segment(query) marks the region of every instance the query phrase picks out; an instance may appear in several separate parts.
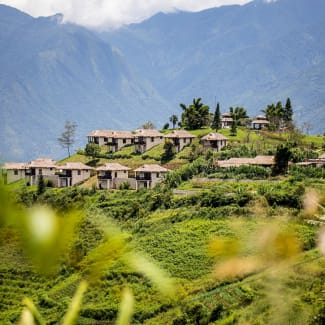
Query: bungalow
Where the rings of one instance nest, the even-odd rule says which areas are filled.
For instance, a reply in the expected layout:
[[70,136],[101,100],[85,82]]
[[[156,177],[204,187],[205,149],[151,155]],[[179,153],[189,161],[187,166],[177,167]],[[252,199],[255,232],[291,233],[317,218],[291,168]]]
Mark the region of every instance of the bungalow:
[[175,130],[170,133],[164,136],[165,138],[171,140],[175,146],[176,152],[180,152],[184,147],[192,143],[192,142],[195,137],[195,136],[185,130]]
[[99,145],[100,146],[106,145],[108,141],[108,139],[112,134],[113,131],[109,130],[95,130],[93,131],[87,135],[88,139],[88,143],[94,143]]
[[223,135],[219,133],[210,133],[201,138],[201,142],[204,147],[211,148],[217,151],[219,151],[226,146],[228,142],[228,138]]
[[88,134],[88,142],[91,142],[99,144],[100,146],[107,145],[108,147],[108,152],[115,152],[119,150],[123,147],[127,145],[129,145],[133,143],[134,135],[129,131],[124,131],[104,130],[95,130]]
[[55,184],[52,185],[56,186],[56,181],[57,179],[55,174],[56,172],[56,163],[57,162],[52,159],[48,158],[39,158],[37,159],[32,161],[27,164],[27,169],[26,167],[25,175],[29,177],[29,184],[32,185],[36,185],[37,183],[38,178],[42,175],[45,179],[50,180]]
[[269,126],[270,122],[266,119],[266,117],[262,115],[259,115],[255,117],[255,118],[251,123],[251,128],[256,130],[260,130]]
[[112,134],[108,137],[107,144],[108,148],[108,152],[115,152],[128,145],[134,144],[133,143],[134,139],[134,135],[129,131],[112,131]]
[[254,158],[231,158],[227,160],[221,160],[216,162],[216,166],[222,168],[237,167],[246,165],[247,166],[253,166],[272,167],[275,163],[275,161],[274,156],[257,156]]
[[3,167],[1,167],[2,171],[3,174],[7,176],[5,176],[6,183],[9,184],[25,178],[25,170],[26,172],[27,167],[26,163],[5,163]]
[[142,153],[157,145],[162,143],[164,135],[156,130],[150,129],[139,129],[134,132],[134,151],[137,152]]
[[232,126],[233,120],[233,119],[230,113],[224,113],[223,115],[222,113],[221,120],[221,128],[230,128]]
[[98,188],[103,189],[117,189],[121,183],[128,181],[132,182],[131,181],[131,179],[128,179],[128,171],[131,169],[118,163],[106,163],[106,164],[97,168],[96,167],[97,175],[97,182]]
[[145,164],[135,170],[136,186],[136,190],[142,188],[153,188],[158,182],[162,180],[163,177],[169,170],[157,164]]
[[87,179],[91,176],[90,172],[93,168],[79,162],[69,162],[62,165],[56,166],[57,172],[56,170],[56,174],[58,177],[58,187],[68,187],[73,186]]

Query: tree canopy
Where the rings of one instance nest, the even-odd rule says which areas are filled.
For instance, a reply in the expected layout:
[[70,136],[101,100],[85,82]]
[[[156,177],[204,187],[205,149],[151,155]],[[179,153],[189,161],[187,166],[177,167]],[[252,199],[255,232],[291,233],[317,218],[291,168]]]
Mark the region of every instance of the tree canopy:
[[70,158],[70,150],[71,146],[75,143],[75,133],[77,125],[76,123],[68,121],[65,122],[65,123],[63,132],[62,132],[60,137],[57,139],[60,145],[68,151],[68,155]]
[[181,123],[184,128],[189,129],[198,129],[209,125],[210,119],[209,106],[204,104],[201,102],[201,98],[194,98],[192,103],[188,106],[184,105],[186,104],[181,103],[180,106],[183,110],[183,112],[181,116]]

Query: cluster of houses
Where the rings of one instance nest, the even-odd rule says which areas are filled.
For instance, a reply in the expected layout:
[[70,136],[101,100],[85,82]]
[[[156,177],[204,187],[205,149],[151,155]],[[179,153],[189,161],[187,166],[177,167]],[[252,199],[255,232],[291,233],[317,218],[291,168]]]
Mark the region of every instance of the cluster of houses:
[[[133,132],[129,131],[105,130],[95,130],[87,135],[89,143],[95,143],[101,146],[106,145],[109,153],[113,153],[118,151],[124,147],[132,145],[134,146],[134,152],[143,153],[155,146],[162,143],[167,139],[173,142],[176,152],[180,152],[184,147],[192,143],[195,136],[185,130],[175,130],[168,134],[163,134],[157,130],[149,129],[139,129]],[[216,150],[220,150],[227,145],[228,138],[219,133],[210,133],[202,138],[201,141],[202,145]],[[260,130],[268,126],[270,122],[266,118],[265,116],[259,115],[251,122],[251,129]],[[222,114],[221,125],[222,128],[230,128],[233,122],[230,112]]]
[[[101,146],[107,146],[109,152],[116,152],[126,146],[130,145],[134,145],[134,152],[139,153],[144,153],[153,147],[162,143],[167,140],[169,140],[173,143],[176,153],[180,152],[184,147],[192,143],[193,140],[196,136],[185,130],[174,130],[168,134],[163,134],[156,130],[150,129],[140,129],[133,133],[129,131],[96,130],[93,131],[87,135],[89,143],[95,143]],[[214,149],[218,151],[227,145],[229,140],[228,138],[219,133],[210,133],[201,138],[201,144],[205,147]]]
[[[40,158],[27,163],[7,163],[2,167],[2,171],[6,176],[6,181],[8,184],[23,179],[30,185],[37,184],[40,174],[55,187],[70,187],[81,183],[93,176],[97,175],[97,187],[101,189],[118,189],[124,183],[128,183],[128,188],[134,189],[147,188],[152,188],[158,183],[169,170],[164,167],[157,164],[146,164],[138,168],[133,170],[118,163],[107,163],[95,169],[80,162],[68,162],[64,164],[57,164],[57,162],[49,158]],[[153,147],[162,143],[167,140],[172,142],[176,152],[180,152],[184,147],[192,143],[195,136],[185,130],[174,130],[168,134],[163,134],[156,130],[150,129],[139,129],[134,132],[126,131],[104,130],[95,130],[87,135],[89,143],[95,143],[101,146],[107,146],[108,152],[116,152],[126,146],[134,145],[134,152],[143,153]],[[275,164],[274,156],[258,156],[254,158],[233,158],[216,162],[216,168],[238,167],[244,165],[271,167]],[[200,141],[203,147],[219,151],[223,149],[228,143],[229,139],[220,133],[212,132],[202,137]],[[325,166],[325,154],[316,159],[311,159],[302,163],[298,163],[298,165],[309,166]],[[252,122],[252,128],[259,129],[266,127],[269,123],[264,116],[258,116]],[[230,127],[232,120],[230,114],[226,113],[222,115],[222,128]]]
[[8,184],[23,179],[30,185],[36,185],[41,174],[47,181],[50,181],[53,187],[69,187],[79,184],[93,176],[97,175],[97,186],[101,189],[118,189],[122,183],[128,182],[131,189],[152,188],[158,183],[169,170],[166,168],[157,164],[145,164],[134,170],[133,173],[134,177],[130,177],[129,172],[131,169],[118,163],[107,163],[95,169],[80,162],[70,162],[60,165],[50,158],[40,158],[27,163],[7,163],[2,167],[6,172],[6,181]]

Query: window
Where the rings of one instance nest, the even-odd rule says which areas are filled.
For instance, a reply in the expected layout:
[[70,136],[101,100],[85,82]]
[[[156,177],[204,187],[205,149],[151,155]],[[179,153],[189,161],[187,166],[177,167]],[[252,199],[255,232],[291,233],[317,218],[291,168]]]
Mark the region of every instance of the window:
[[152,137],[151,140],[151,142],[154,142],[154,137]]
[[81,170],[78,170],[78,175],[81,175]]
[[159,173],[156,173],[156,177],[159,178],[160,174],[159,176]]
[[39,169],[39,175],[42,175],[42,169]]
[[186,138],[184,138],[183,141],[183,143],[186,143]]
[[14,170],[14,175],[18,175],[18,170]]
[[126,144],[126,139],[123,139],[123,144]]

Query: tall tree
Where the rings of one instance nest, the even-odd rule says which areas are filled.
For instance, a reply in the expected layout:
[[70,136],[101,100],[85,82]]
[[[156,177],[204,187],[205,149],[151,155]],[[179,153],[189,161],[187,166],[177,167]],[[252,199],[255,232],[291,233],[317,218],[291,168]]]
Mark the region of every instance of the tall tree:
[[187,129],[198,129],[209,124],[210,119],[209,106],[205,105],[201,102],[201,98],[194,98],[192,104],[191,104],[187,107],[185,104],[181,103],[180,106],[183,110],[183,112],[181,116],[182,120],[182,126],[186,128]]
[[217,131],[220,129],[221,129],[221,115],[219,101],[216,106],[215,112],[214,114],[213,121],[211,127]]
[[75,133],[77,125],[76,123],[68,121],[65,122],[65,123],[63,132],[62,132],[60,137],[57,139],[60,145],[68,151],[68,155],[70,158],[70,150],[71,146],[75,143]]
[[173,114],[174,115],[170,116],[169,120],[172,124],[173,125],[173,129],[175,129],[175,127],[178,121],[178,119],[177,115]]
[[284,122],[288,128],[292,126],[293,116],[293,111],[290,98],[287,98],[286,104],[284,108],[283,117]]
[[288,146],[280,145],[277,148],[275,156],[275,164],[272,171],[274,175],[277,175],[282,173],[286,173],[288,169],[288,163],[291,156],[291,152],[289,147]]
[[245,108],[241,107],[237,107],[233,110],[233,114],[235,118],[237,125],[245,125],[247,120],[249,117]]
[[163,149],[164,149],[164,153],[162,154],[161,161],[163,163],[165,163],[173,159],[176,153],[175,148],[175,147],[172,141],[167,139],[165,142]]

